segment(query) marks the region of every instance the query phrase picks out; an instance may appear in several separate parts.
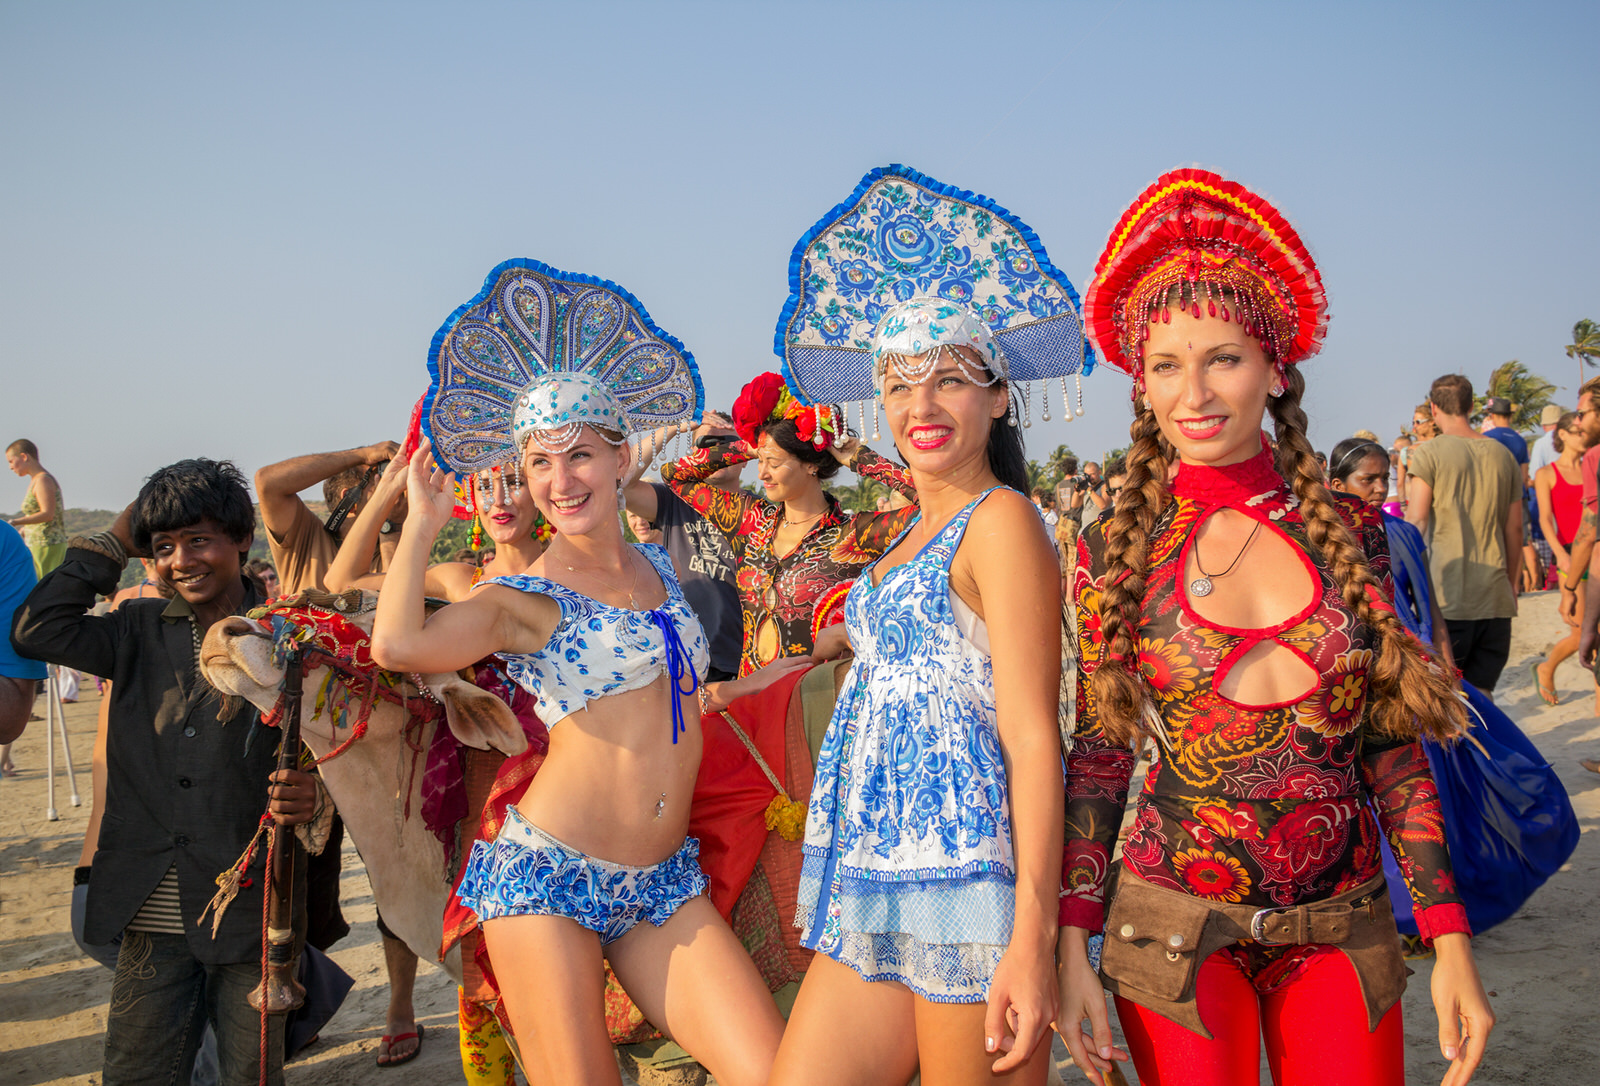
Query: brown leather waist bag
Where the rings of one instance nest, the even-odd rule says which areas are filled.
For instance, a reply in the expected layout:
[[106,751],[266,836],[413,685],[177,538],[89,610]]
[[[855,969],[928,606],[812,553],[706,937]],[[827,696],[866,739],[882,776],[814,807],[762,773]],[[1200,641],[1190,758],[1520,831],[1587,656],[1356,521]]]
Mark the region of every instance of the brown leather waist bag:
[[1354,966],[1368,1013],[1369,1032],[1402,995],[1409,970],[1405,967],[1383,875],[1337,896],[1292,907],[1268,908],[1212,902],[1150,883],[1118,866],[1110,879],[1100,974],[1104,987],[1205,1037],[1213,1037],[1200,1018],[1194,993],[1199,964],[1216,951],[1239,941],[1266,945],[1323,944],[1336,946]]

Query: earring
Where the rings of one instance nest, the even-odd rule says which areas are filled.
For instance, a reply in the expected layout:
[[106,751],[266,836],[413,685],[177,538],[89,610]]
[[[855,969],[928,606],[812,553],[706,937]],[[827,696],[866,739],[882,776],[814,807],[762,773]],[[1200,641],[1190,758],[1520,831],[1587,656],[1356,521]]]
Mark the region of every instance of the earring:
[[1274,398],[1279,398],[1284,394],[1287,388],[1287,381],[1282,367],[1279,366],[1274,369],[1275,375],[1273,383],[1269,389],[1269,395]]

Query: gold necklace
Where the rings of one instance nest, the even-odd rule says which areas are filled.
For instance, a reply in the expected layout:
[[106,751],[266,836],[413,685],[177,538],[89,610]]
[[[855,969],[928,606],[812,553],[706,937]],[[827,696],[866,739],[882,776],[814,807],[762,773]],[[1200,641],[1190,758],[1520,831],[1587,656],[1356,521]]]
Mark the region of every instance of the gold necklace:
[[[634,592],[637,586],[639,578],[639,569],[638,564],[631,555],[627,556],[634,571],[633,578],[628,591],[628,608],[636,611],[638,607]],[[581,571],[567,564],[565,568],[571,573],[578,573],[593,578],[594,575],[586,571]]]
[[787,510],[787,506],[785,506],[781,521],[782,526],[797,526],[807,524],[820,518],[827,512],[826,508],[811,516],[800,520],[791,520],[788,515]]

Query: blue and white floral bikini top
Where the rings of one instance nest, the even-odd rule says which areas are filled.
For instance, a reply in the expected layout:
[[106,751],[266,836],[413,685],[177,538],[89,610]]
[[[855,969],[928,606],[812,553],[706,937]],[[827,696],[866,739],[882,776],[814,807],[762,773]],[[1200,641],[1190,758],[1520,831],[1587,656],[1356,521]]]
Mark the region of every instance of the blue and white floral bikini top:
[[[562,617],[543,649],[529,654],[501,654],[513,679],[535,697],[537,714],[547,727],[585,708],[589,700],[646,687],[665,671],[679,692],[694,694],[709,665],[709,646],[700,622],[682,592],[666,550],[658,545],[635,544],[661,578],[668,599],[656,610],[634,610],[607,605],[547,578],[523,574],[485,579],[474,590],[493,583],[550,597],[560,606]],[[676,743],[684,725],[679,697],[672,697],[673,738]]]

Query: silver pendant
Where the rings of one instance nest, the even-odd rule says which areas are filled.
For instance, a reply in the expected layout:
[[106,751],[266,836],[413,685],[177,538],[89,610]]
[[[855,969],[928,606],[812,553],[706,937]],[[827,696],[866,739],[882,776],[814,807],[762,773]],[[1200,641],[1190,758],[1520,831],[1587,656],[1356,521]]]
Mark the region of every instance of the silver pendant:
[[662,792],[655,806],[655,813],[654,817],[658,820],[662,818],[665,804],[666,794]]
[[1189,591],[1192,596],[1201,597],[1209,595],[1213,590],[1213,583],[1209,578],[1202,576],[1191,581],[1189,585]]

